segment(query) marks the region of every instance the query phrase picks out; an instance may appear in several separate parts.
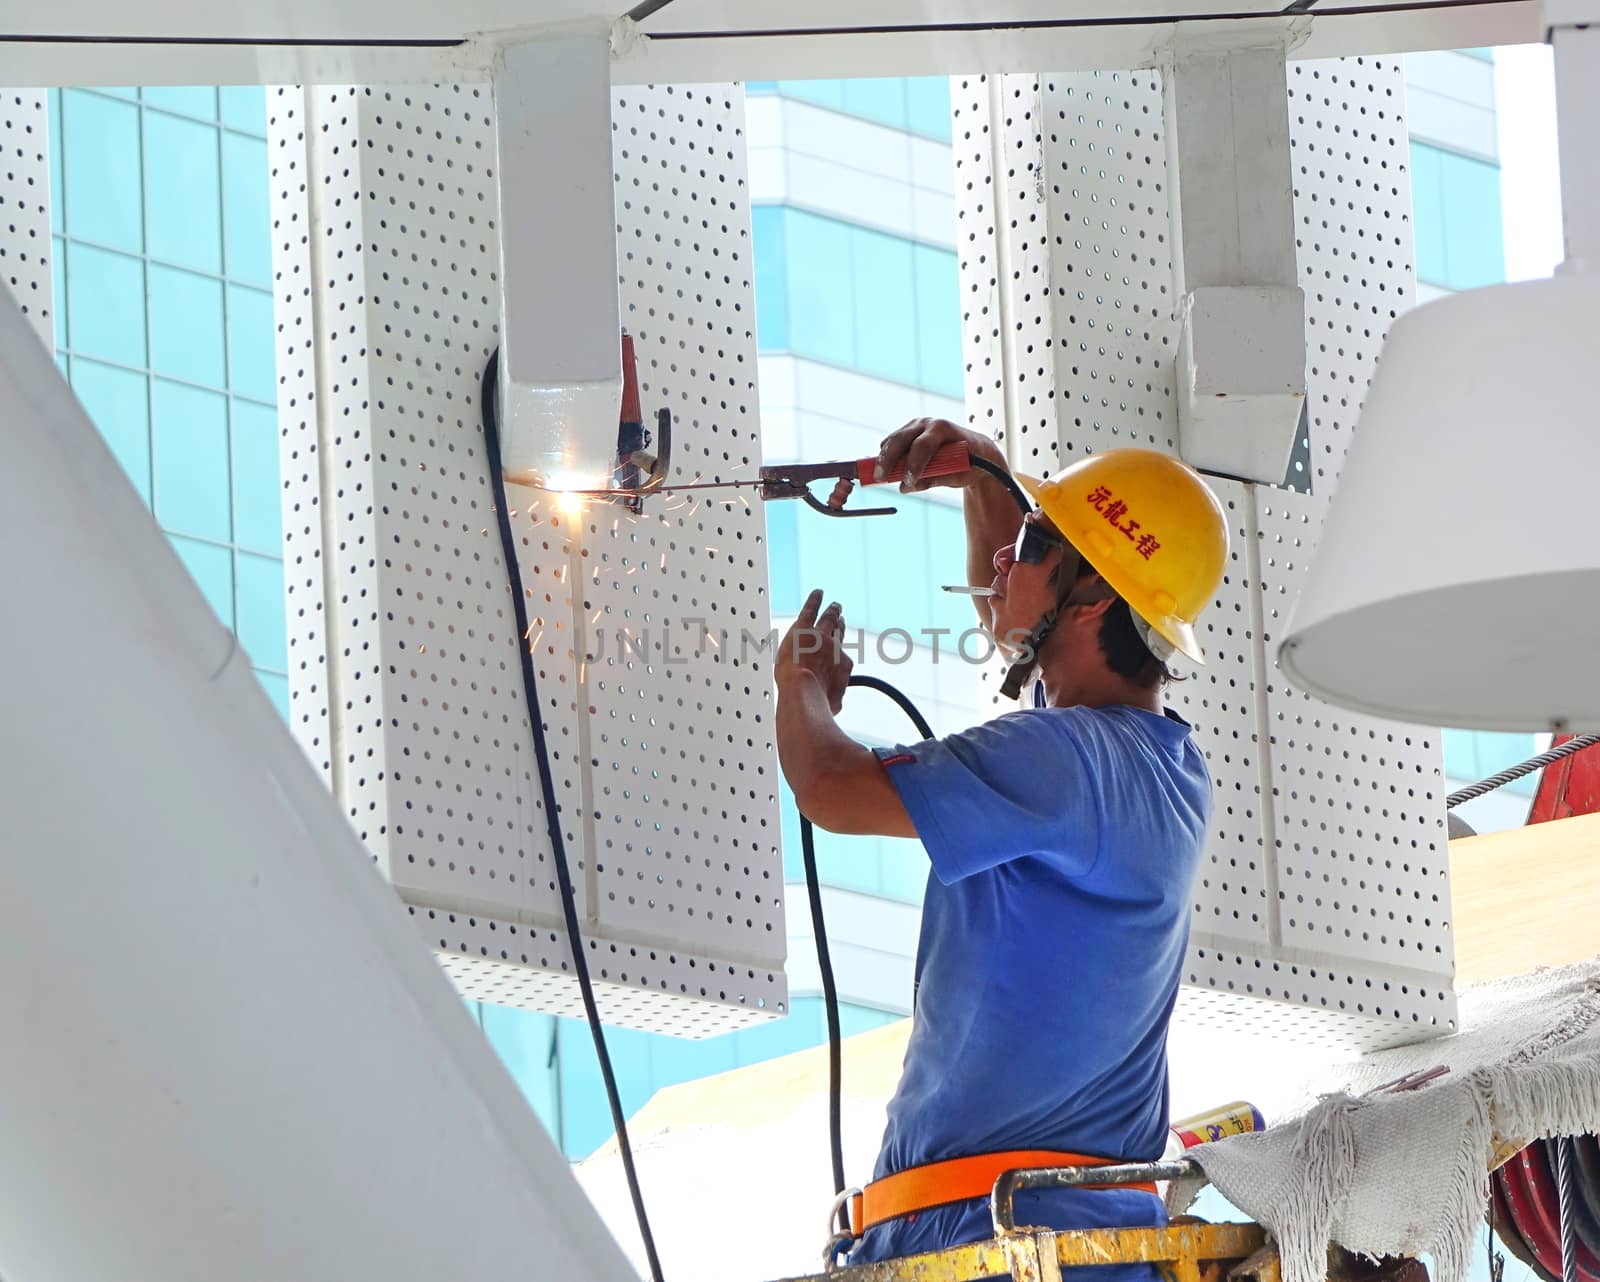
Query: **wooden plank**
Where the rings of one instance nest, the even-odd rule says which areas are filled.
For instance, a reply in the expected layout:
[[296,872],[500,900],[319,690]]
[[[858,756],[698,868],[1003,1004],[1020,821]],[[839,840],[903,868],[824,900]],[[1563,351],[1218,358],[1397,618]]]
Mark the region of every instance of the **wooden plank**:
[[1531,971],[1538,966],[1570,963],[1594,956],[1600,947],[1600,814],[1580,816],[1449,842],[1457,986]]

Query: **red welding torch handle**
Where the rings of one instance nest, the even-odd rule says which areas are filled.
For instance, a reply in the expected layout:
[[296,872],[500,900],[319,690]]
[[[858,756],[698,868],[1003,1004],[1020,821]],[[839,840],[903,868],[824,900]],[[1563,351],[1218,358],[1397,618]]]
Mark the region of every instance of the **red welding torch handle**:
[[[958,441],[941,448],[930,458],[919,473],[919,480],[957,474],[969,470],[971,465],[967,444]],[[905,474],[905,465],[903,461],[890,471],[880,482],[875,479],[874,472],[876,457],[856,461],[857,481],[862,485],[896,483],[902,480]]]

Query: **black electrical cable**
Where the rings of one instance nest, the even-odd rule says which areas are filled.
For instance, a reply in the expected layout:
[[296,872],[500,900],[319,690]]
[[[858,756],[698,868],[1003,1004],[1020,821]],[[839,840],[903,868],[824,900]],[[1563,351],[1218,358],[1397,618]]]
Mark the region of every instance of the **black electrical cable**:
[[[842,1148],[841,1095],[842,1065],[841,1033],[837,993],[826,932],[815,852],[813,823],[802,814],[800,821],[802,857],[823,993],[829,1053],[829,1128],[830,1154],[835,1195],[841,1194],[846,1187]],[[848,1229],[847,1210],[840,1207],[840,1228]]]
[[[800,821],[802,855],[824,999],[829,1053],[829,1142],[835,1196],[842,1194],[846,1186],[843,1160],[841,1103],[842,1081],[842,1042],[837,993],[826,932],[814,843],[814,825],[802,814]],[[849,686],[874,689],[888,696],[908,715],[924,739],[933,738],[933,732],[927,721],[906,695],[888,682],[871,676],[853,675],[849,680]],[[849,1231],[848,1209],[842,1205],[839,1210],[841,1231]]]
[[644,1205],[619,1094],[593,990],[576,907],[576,896],[567,857],[537,689],[537,680],[530,647],[524,642],[529,633],[524,594],[504,482],[498,432],[497,377],[499,349],[490,356],[482,381],[482,420],[498,527],[511,591],[525,696],[562,907],[576,977],[603,1080],[626,1178],[653,1282],[662,1282],[662,1272]]
[[971,466],[986,473],[1000,482],[1018,505],[1024,517],[1033,511],[1033,505],[1030,499],[1007,469],[982,458],[974,456],[969,461]]
[[891,684],[876,677],[861,675],[852,675],[849,681],[849,686],[869,688],[884,694],[893,700],[910,718],[924,739],[934,738],[934,733],[929,724],[921,713],[905,694]]

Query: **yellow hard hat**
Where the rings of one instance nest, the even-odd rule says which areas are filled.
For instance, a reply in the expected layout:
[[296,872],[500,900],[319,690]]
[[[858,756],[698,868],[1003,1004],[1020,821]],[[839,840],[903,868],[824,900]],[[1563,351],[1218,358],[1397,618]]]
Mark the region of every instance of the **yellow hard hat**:
[[1180,460],[1149,449],[1123,448],[1092,455],[1043,480],[1017,473],[1016,479],[1058,530],[1144,622],[1171,646],[1199,664],[1205,661],[1193,625],[1216,596],[1228,558],[1228,525],[1221,504],[1199,475]]

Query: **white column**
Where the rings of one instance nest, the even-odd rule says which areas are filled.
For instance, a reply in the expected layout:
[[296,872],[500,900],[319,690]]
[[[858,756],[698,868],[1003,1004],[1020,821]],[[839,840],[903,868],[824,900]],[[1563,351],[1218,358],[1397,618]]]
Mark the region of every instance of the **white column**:
[[1566,4],[1547,4],[1545,14],[1554,55],[1564,240],[1567,261],[1562,270],[1600,271],[1600,161],[1595,132],[1600,122],[1600,6],[1589,0],[1571,0]]

